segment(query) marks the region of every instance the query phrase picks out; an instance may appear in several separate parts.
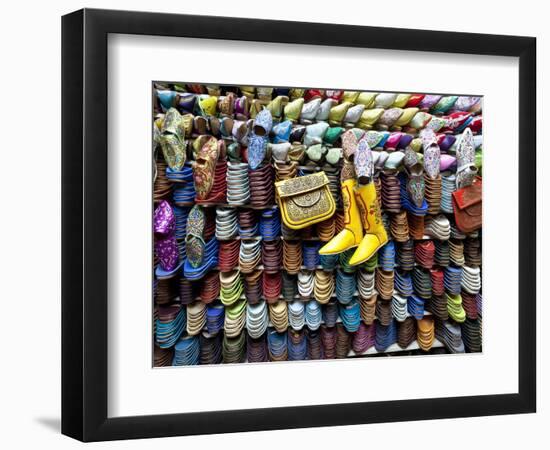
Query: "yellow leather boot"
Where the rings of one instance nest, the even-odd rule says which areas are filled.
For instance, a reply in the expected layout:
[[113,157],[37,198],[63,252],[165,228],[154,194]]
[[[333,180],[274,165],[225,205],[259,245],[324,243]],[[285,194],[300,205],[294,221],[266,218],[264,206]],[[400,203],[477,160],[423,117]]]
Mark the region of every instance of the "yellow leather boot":
[[373,182],[359,187],[355,190],[355,195],[364,229],[366,234],[349,261],[350,265],[358,265],[368,260],[375,254],[378,249],[388,242],[387,234],[382,221],[380,209],[377,198],[375,185]]
[[337,254],[359,245],[363,237],[363,229],[359,212],[354,193],[354,189],[357,183],[355,179],[347,179],[341,183],[345,218],[345,224],[344,229],[340,232],[318,251],[321,255],[328,255]]

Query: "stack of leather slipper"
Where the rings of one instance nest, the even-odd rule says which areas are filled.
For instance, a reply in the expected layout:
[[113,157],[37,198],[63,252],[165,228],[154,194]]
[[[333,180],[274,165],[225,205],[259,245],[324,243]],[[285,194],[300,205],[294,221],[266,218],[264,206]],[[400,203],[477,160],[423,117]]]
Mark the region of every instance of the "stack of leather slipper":
[[224,326],[225,312],[224,306],[218,303],[214,303],[207,307],[206,318],[206,329],[209,334],[213,335],[218,334],[222,330]]
[[340,255],[337,254],[333,255],[320,255],[319,262],[323,270],[328,271],[333,271],[336,267],[338,264],[339,256]]
[[321,305],[317,302],[315,300],[311,300],[306,303],[305,308],[305,323],[307,327],[311,330],[317,330],[320,326],[322,322],[322,312]]
[[397,342],[397,328],[395,323],[392,319],[389,324],[390,325],[385,326],[379,323],[376,327],[375,342],[375,347],[378,352],[384,352],[388,347]]
[[241,300],[236,302],[229,306],[225,306],[225,317],[224,328],[225,336],[232,338],[236,337],[241,333],[245,326],[246,322],[246,308],[247,304],[246,300]]
[[447,302],[447,306],[449,317],[455,321],[455,322],[460,323],[464,322],[466,315],[465,311],[462,305],[462,298],[460,294],[454,294],[446,293]]
[[307,338],[306,333],[302,330],[299,331],[295,330],[288,330],[288,361],[298,361],[305,360],[307,356]]
[[376,315],[377,295],[373,295],[372,297],[368,298],[361,298],[360,300],[361,318],[364,323],[368,325],[372,324],[375,319]]
[[249,335],[247,339],[247,347],[246,345],[247,353],[247,361],[250,363],[254,363],[267,362],[268,360],[267,342],[266,341],[265,336],[260,337],[256,339],[253,338]]
[[320,332],[317,330],[307,330],[307,360],[316,360],[323,359],[323,354],[321,338]]
[[462,289],[466,292],[470,294],[476,294],[481,290],[481,286],[480,267],[471,267],[464,265],[462,268],[462,277],[461,281]]
[[209,304],[219,297],[220,290],[220,286],[219,273],[216,271],[210,271],[201,281],[201,285],[199,295],[200,301],[205,304]]
[[199,364],[203,365],[212,364],[219,364],[223,361],[222,350],[222,343],[223,337],[221,334],[213,335],[205,331],[203,331],[200,336],[199,340],[200,344],[200,360]]
[[242,333],[236,336],[231,337],[226,334],[224,336],[222,344],[222,357],[223,363],[227,364],[231,364],[240,363],[244,362],[246,358],[246,333]]
[[288,358],[288,335],[286,331],[281,333],[279,333],[273,330],[268,332],[267,338],[268,344],[268,349],[269,357],[270,361],[286,361]]
[[168,348],[164,349],[159,347],[155,345],[154,350],[154,367],[160,367],[171,366],[173,358],[174,350],[173,348]]
[[393,294],[394,286],[394,271],[384,271],[380,269],[376,269],[375,282],[376,289],[380,297],[385,300],[390,300]]
[[259,270],[244,274],[243,278],[244,280],[244,294],[246,299],[249,304],[256,304],[260,302],[263,294],[262,281],[263,277],[263,273],[260,269]]
[[248,334],[251,338],[256,339],[260,337],[266,332],[268,325],[269,319],[267,303],[264,300],[256,304],[248,304],[246,310],[246,326]]
[[426,301],[425,305],[425,309],[430,312],[436,317],[441,320],[448,320],[447,299],[444,293],[440,295],[432,295],[432,297]]
[[[154,202],[159,202],[165,199],[170,195],[172,188],[172,182],[168,180],[166,176],[166,172],[167,164],[162,160],[157,160],[156,164],[157,170],[157,175],[156,179],[154,183],[153,192],[153,196]],[[194,194],[191,201],[191,203],[194,199]]]
[[436,325],[435,335],[438,340],[444,343],[445,347],[449,352],[454,353],[465,353],[465,348],[464,343],[462,339],[462,333],[461,328],[459,325],[451,323],[450,321],[444,321]]
[[324,170],[326,174],[329,181],[329,189],[335,201],[337,208],[341,207],[342,200],[341,197],[340,173],[340,169],[337,167],[332,168],[326,167]]
[[282,276],[282,295],[286,301],[293,301],[298,294],[298,282],[299,284],[298,277],[295,275],[289,274],[283,271]]
[[426,174],[425,174],[424,178],[425,182],[425,198],[428,205],[428,214],[435,214],[439,213],[441,204],[442,196],[442,178],[440,174],[436,178],[432,178]]
[[315,270],[319,264],[319,254],[320,242],[314,242],[304,241],[303,244],[302,255],[303,253],[303,264],[307,270]]
[[391,309],[393,317],[399,322],[405,321],[407,317],[407,297],[402,296],[396,293],[394,293],[392,297],[391,304]]
[[182,170],[173,170],[169,167],[166,167],[165,173],[166,177],[169,181],[174,183],[173,188],[175,188],[179,185],[187,183],[193,183],[193,170],[190,162],[186,162]]
[[354,333],[352,341],[352,347],[353,351],[357,354],[361,354],[365,353],[368,349],[374,346],[375,330],[375,325],[373,324],[368,326],[361,322],[359,327],[356,333]]
[[396,214],[392,214],[391,219],[391,234],[393,238],[396,242],[406,242],[409,238],[409,229],[408,225],[407,214],[404,210]]
[[263,211],[261,215],[259,227],[260,233],[264,241],[269,241],[279,239],[281,235],[281,227],[280,214],[278,208],[271,208]]
[[243,281],[240,275],[239,271],[233,271],[229,272],[220,272],[220,299],[224,306],[228,306],[232,305],[237,302],[240,298],[244,291]]
[[322,306],[322,315],[324,323],[327,327],[334,327],[339,319],[338,302],[336,299],[333,299],[326,304]]
[[[184,183],[174,187],[173,192],[173,199],[175,204],[179,206],[191,206],[194,204],[196,193],[193,182]],[[156,182],[155,184],[155,190],[156,188]],[[162,199],[162,197],[159,198]]]
[[396,270],[394,274],[394,287],[395,291],[405,298],[413,294],[413,284],[410,272],[398,270]]
[[305,321],[305,303],[301,301],[297,300],[296,301],[290,302],[288,306],[288,318],[290,327],[295,330],[300,330],[304,327]]
[[392,213],[399,213],[401,210],[401,204],[400,181],[395,173],[388,173],[382,172],[380,177],[381,181],[382,189],[381,188],[382,205],[385,211]]
[[200,358],[200,342],[198,336],[193,336],[189,335],[184,337],[183,337],[175,344],[174,351],[174,356],[173,365],[177,366],[190,365],[198,365]]
[[248,203],[250,198],[250,190],[248,174],[248,164],[244,163],[228,163],[226,179],[227,179],[227,203],[231,205],[243,205]]
[[385,326],[389,325],[393,320],[392,308],[392,304],[391,300],[384,300],[379,298],[376,304],[376,318],[378,319],[378,323]]
[[420,349],[424,351],[429,351],[432,347],[434,342],[435,336],[435,330],[434,321],[432,317],[427,317],[417,321],[418,326],[417,339]]
[[458,267],[449,266],[444,269],[444,284],[445,290],[449,293],[454,294],[458,294],[461,292],[462,268]]
[[346,273],[339,269],[336,273],[336,289],[335,289],[337,300],[342,304],[348,304],[352,301],[354,296],[357,289],[356,277],[354,273],[350,274]]
[[214,181],[210,192],[207,197],[203,200],[196,199],[196,203],[226,203],[227,199],[227,163],[224,159],[219,159],[216,164],[214,175]]
[[445,241],[439,241],[435,241],[435,248],[434,263],[439,266],[443,267],[447,267],[450,263],[450,249],[449,242]]
[[414,265],[414,241],[411,239],[397,245],[397,263],[400,268],[405,271],[409,271],[413,269]]
[[452,194],[456,189],[456,176],[453,174],[446,174],[442,176],[442,184],[441,201],[440,205],[441,211],[448,214],[452,214],[453,212]]
[[337,334],[336,327],[327,327],[324,325],[322,325],[320,331],[323,350],[324,359],[336,359],[336,348]]
[[200,301],[197,301],[187,306],[187,334],[192,335],[198,335],[202,330],[206,324],[206,304]]
[[355,299],[347,304],[339,304],[339,313],[344,327],[348,332],[352,333],[357,331],[361,322],[360,311],[360,303]]
[[297,287],[300,297],[304,299],[308,299],[312,297],[314,289],[314,272],[306,270],[303,270],[298,273],[297,278]]
[[[455,222],[454,221],[450,221],[451,231],[451,238],[457,240],[465,240],[467,236],[457,227]],[[475,237],[475,232],[474,232],[470,234],[470,237]]]
[[409,347],[416,338],[417,333],[416,330],[416,320],[411,317],[407,317],[405,320],[397,325],[398,332],[397,333],[397,343],[400,347],[404,349]]
[[[172,279],[163,279],[158,281],[154,295],[156,305],[163,305],[171,303],[176,297],[176,292],[174,284]],[[189,282],[186,283],[190,286]]]
[[216,225],[215,218],[216,220],[216,214],[214,208],[206,208],[204,212],[205,216],[205,223],[203,235],[205,242],[215,237]]
[[238,212],[239,236],[243,239],[249,239],[254,238],[258,235],[259,224],[258,219],[256,215],[256,211],[249,209],[243,209]]
[[233,208],[229,208],[217,207],[216,210],[216,228],[215,232],[216,238],[220,241],[233,240],[238,234],[238,221],[237,210]]
[[321,242],[327,242],[331,240],[335,236],[336,224],[334,216],[330,218],[321,222],[316,225],[317,234]]
[[274,194],[273,171],[271,164],[265,164],[265,165],[255,170],[249,170],[248,177],[249,175],[250,195],[250,204],[255,207],[262,207],[269,206],[274,204]]
[[302,246],[300,241],[291,241],[283,240],[283,266],[286,271],[291,274],[297,274],[300,270],[302,263]]
[[341,270],[342,270],[349,273],[353,273],[357,270],[359,266],[352,266],[350,262],[351,258],[356,250],[352,248],[339,254],[339,257],[338,262],[340,266]]
[[441,269],[431,269],[430,274],[432,286],[432,294],[436,296],[441,296],[444,292],[444,271]]
[[465,263],[469,266],[473,267],[477,267],[481,266],[481,260],[482,256],[481,249],[481,241],[477,238],[467,238],[464,243],[464,251]]
[[329,302],[335,290],[335,281],[333,273],[320,270],[316,270],[314,278],[314,296],[317,301],[322,304],[325,304]]
[[288,317],[288,306],[287,302],[283,300],[280,300],[274,303],[269,304],[269,314],[270,320],[274,328],[278,332],[285,332],[289,326]]
[[297,177],[298,171],[298,165],[295,161],[287,162],[274,162],[275,176],[275,182],[280,181]]
[[240,241],[235,240],[233,241],[221,242],[219,246],[219,268],[221,272],[226,272],[230,271],[234,269],[238,266],[239,261]]
[[360,270],[357,276],[357,287],[359,295],[362,299],[368,299],[372,297],[375,293],[375,273],[370,271]]
[[425,234],[430,237],[441,241],[450,239],[451,233],[451,226],[449,220],[446,216],[440,214],[436,216],[428,216],[426,220],[424,231]]
[[431,277],[429,272],[416,265],[413,270],[413,285],[415,293],[420,297],[424,299],[430,299],[432,292]]
[[416,242],[414,248],[415,258],[415,262],[422,267],[427,269],[431,269],[434,265],[435,247],[434,241],[428,240]]
[[161,305],[158,306],[158,317],[156,321],[156,343],[161,348],[170,348],[176,343],[186,328],[187,324],[186,309],[177,304],[167,306]]
[[336,358],[339,359],[346,358],[348,355],[351,348],[351,336],[346,330],[342,324],[337,324],[335,328],[336,328]]
[[462,305],[468,319],[475,320],[478,318],[478,311],[477,306],[476,295],[464,291],[463,290],[461,294],[462,300]]
[[409,228],[409,234],[411,239],[415,240],[419,240],[423,239],[424,235],[425,221],[425,216],[418,216],[411,213],[407,213],[407,220]]
[[288,240],[291,241],[296,240],[300,240],[301,238],[301,234],[300,230],[294,230],[290,228],[283,223],[281,225],[281,235],[284,240]]
[[239,257],[239,268],[242,273],[248,273],[253,272],[258,265],[260,265],[262,257],[262,240],[241,240],[240,250]]
[[463,242],[459,240],[451,239],[449,242],[449,250],[450,262],[457,266],[463,266],[465,262],[464,253],[464,246]]
[[464,344],[466,348],[469,352],[480,352],[481,350],[482,339],[481,330],[481,325],[479,320],[473,319],[467,319],[462,325],[462,336]]
[[281,270],[283,253],[283,246],[281,240],[274,241],[266,241],[262,242],[262,263],[266,272],[277,272]]
[[173,206],[172,209],[173,209],[176,221],[175,236],[178,242],[184,240],[187,233],[186,229],[187,223],[187,219],[189,214],[190,208],[184,207]]
[[269,273],[264,271],[263,274],[262,287],[263,285],[263,293],[264,297],[268,303],[274,303],[278,301],[281,295],[282,285],[282,278],[280,272],[276,273]]
[[390,241],[378,250],[378,265],[382,270],[387,271],[393,271],[395,266],[395,245],[393,241]]

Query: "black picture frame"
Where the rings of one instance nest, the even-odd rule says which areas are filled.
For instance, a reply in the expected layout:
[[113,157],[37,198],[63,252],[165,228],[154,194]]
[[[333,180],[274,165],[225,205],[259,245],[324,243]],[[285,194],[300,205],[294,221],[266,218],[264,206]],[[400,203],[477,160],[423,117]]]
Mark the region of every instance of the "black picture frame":
[[[528,37],[432,31],[234,18],[85,9],[62,17],[62,433],[83,441],[92,441],[342,425],[536,412],[536,38]],[[107,417],[108,382],[107,293],[107,123],[107,38],[110,33],[158,36],[168,36],[402,50],[511,56],[519,58],[519,225],[519,385],[518,393],[445,398],[306,406],[112,418]]]

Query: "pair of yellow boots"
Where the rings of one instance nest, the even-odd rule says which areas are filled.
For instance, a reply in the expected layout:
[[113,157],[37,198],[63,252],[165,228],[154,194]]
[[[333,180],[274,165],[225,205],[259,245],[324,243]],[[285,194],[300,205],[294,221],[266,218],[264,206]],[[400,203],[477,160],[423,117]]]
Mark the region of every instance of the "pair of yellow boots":
[[349,262],[352,265],[360,265],[372,257],[378,249],[388,242],[388,238],[381,217],[380,207],[378,203],[375,186],[373,182],[358,187],[355,178],[342,182],[342,195],[345,218],[345,225],[343,230],[341,231],[324,246],[318,252],[323,255],[329,255],[341,253],[351,248],[357,247]]

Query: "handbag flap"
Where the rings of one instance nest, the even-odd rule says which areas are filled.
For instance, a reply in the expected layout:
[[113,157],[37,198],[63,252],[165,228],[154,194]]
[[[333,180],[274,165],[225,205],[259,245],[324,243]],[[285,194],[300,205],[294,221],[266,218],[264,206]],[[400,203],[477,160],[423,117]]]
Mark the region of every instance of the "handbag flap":
[[452,193],[456,206],[461,210],[471,207],[479,203],[479,210],[481,210],[482,190],[482,182],[480,177],[476,177],[472,185],[458,190]]
[[322,171],[317,173],[281,181],[275,183],[277,193],[280,198],[290,197],[302,194],[306,194],[312,191],[318,190],[329,183],[329,181],[325,173]]

